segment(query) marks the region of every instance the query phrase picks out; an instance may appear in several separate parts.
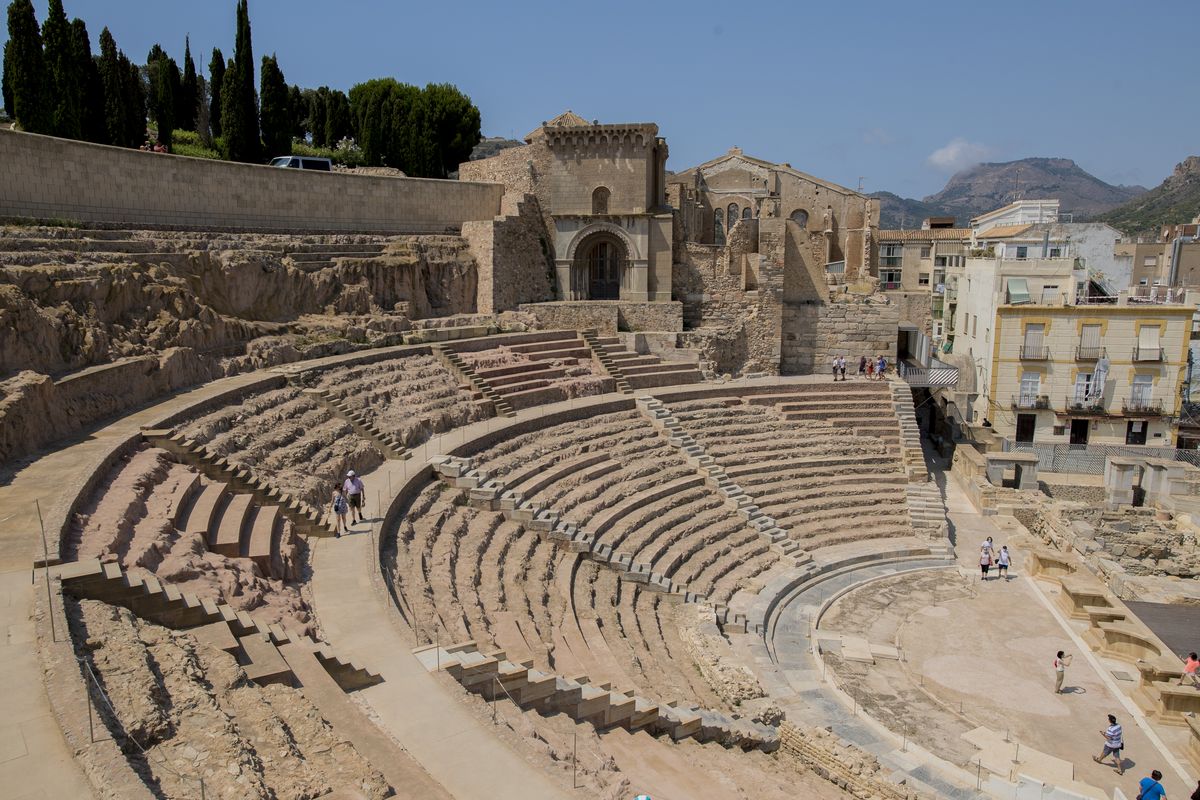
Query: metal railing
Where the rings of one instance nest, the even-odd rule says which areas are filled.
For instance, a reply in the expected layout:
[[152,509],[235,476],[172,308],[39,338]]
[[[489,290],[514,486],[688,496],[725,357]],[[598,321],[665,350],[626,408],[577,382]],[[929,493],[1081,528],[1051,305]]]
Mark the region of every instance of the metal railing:
[[1104,414],[1106,411],[1103,396],[1097,396],[1095,397],[1084,394],[1066,395],[1064,402],[1064,409],[1068,412],[1091,413]]
[[1077,346],[1074,360],[1081,361],[1095,361],[1102,357],[1106,357],[1106,348],[1101,346],[1099,347],[1091,347]]
[[1046,346],[1036,346],[1022,345],[1020,349],[1020,358],[1024,360],[1049,360],[1049,348]]
[[1039,459],[1038,470],[1048,472],[1103,475],[1107,457],[1156,458],[1184,462],[1200,467],[1200,450],[1196,450],[1138,445],[1077,445],[1054,443],[1038,443],[1016,442],[1009,439],[1002,439],[1002,447],[1005,452],[1024,452],[1036,454]]
[[1011,406],[1015,408],[1020,409],[1050,409],[1049,395],[1020,394],[1012,396]]
[[1164,405],[1162,400],[1136,394],[1123,401],[1122,405],[1123,413],[1127,414],[1162,415],[1164,412]]
[[1164,360],[1164,349],[1161,347],[1153,347],[1145,348],[1135,345],[1133,353],[1133,357],[1134,361],[1149,362],[1160,362]]

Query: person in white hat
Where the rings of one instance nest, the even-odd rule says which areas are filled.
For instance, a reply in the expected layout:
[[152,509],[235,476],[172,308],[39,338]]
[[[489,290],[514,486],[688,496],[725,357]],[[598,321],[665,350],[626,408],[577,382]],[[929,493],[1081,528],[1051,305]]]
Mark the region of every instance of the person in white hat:
[[362,509],[365,501],[365,487],[361,479],[355,475],[354,470],[349,470],[343,485],[343,490],[349,502],[352,523],[363,521]]

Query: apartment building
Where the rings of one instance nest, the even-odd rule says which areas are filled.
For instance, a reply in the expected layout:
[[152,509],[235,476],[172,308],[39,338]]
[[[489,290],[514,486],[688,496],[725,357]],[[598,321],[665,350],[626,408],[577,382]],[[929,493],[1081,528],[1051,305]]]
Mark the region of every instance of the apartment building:
[[[939,348],[945,340],[945,329],[953,325],[947,308],[947,293],[953,294],[950,277],[961,269],[971,246],[971,233],[969,229],[953,227],[953,218],[925,220],[922,229],[908,230],[879,230],[879,271],[880,289],[891,294],[904,311],[903,318],[930,336]],[[916,301],[923,297],[927,306]]]
[[[1200,216],[1196,221],[1187,224],[1162,226],[1156,241],[1131,240],[1118,242],[1114,247],[1114,257],[1127,264],[1131,275],[1131,286],[1151,287],[1158,286],[1200,288]],[[1138,294],[1151,294],[1153,289],[1144,289]]]
[[968,258],[960,280],[954,352],[974,367],[976,391],[967,398],[966,421],[990,424],[998,435],[1021,442],[1119,444],[1175,446],[1175,419],[1178,415],[1194,308],[1172,294],[1154,302],[1130,303],[1128,292],[1112,299],[1087,296],[1088,273],[1071,257],[1023,260],[978,257]]

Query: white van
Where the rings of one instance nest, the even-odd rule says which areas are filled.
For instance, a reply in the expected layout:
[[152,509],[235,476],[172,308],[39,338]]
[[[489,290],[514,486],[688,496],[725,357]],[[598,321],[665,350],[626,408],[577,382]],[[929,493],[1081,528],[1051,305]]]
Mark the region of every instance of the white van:
[[330,172],[332,168],[331,160],[327,158],[294,156],[281,156],[272,159],[270,163],[271,167],[292,168]]

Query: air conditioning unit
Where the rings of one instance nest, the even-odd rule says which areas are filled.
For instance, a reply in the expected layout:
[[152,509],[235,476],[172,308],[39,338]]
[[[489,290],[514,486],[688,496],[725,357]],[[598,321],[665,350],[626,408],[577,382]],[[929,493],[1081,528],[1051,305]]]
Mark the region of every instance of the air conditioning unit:
[[1044,395],[1042,396],[1038,396],[1035,401],[1035,408],[1040,409],[1050,409],[1050,404],[1049,397]]

